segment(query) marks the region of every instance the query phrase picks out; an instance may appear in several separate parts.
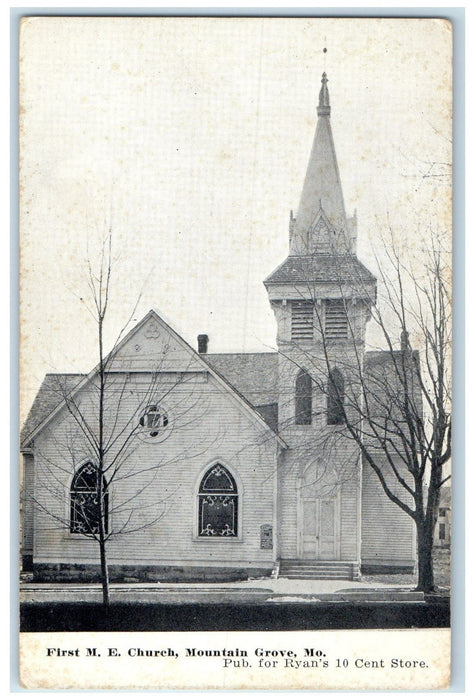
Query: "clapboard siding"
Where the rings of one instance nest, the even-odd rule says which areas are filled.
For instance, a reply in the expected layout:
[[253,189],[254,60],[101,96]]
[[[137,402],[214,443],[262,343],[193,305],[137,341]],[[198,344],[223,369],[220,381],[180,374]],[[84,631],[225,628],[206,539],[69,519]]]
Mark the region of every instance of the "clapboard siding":
[[294,462],[294,455],[290,449],[283,457],[279,470],[279,494],[278,498],[279,508],[279,539],[280,549],[279,554],[281,558],[286,559],[297,558],[298,541],[297,520],[298,507],[297,498],[297,479],[300,472],[297,465]]
[[[111,539],[108,545],[109,563],[178,564],[189,565],[273,562],[273,551],[260,549],[260,526],[273,523],[273,490],[276,455],[275,439],[263,423],[253,418],[235,397],[211,376],[194,375],[190,380],[178,383],[171,392],[166,385],[161,394],[167,398],[158,402],[165,406],[171,420],[167,438],[161,442],[143,438],[135,441],[132,453],[123,469],[122,476],[131,471],[135,477],[116,481],[109,492],[112,530],[119,529],[128,513],[115,511],[119,505],[130,501],[134,508],[129,526],[138,528],[136,532]],[[60,527],[55,517],[67,522],[69,505],[68,491],[74,468],[67,453],[72,452],[76,466],[90,457],[84,439],[74,427],[71,417],[63,410],[49,427],[39,435],[35,444],[38,477],[37,496],[43,507],[36,510],[35,562],[85,563],[97,561],[97,544],[81,536],[69,534],[67,527]],[[197,539],[197,490],[203,469],[218,461],[229,468],[240,485],[239,502],[241,529],[239,539]],[[144,402],[147,375],[118,377],[116,381],[116,397],[120,385],[120,405],[116,407],[111,397],[110,425],[116,421],[119,430]],[[93,387],[86,387],[81,398],[81,407],[90,417],[96,409]],[[139,528],[146,522],[159,516],[158,522],[144,529]],[[57,495],[51,492],[51,473],[57,486]]]
[[23,511],[22,524],[23,531],[22,534],[22,551],[23,555],[32,554],[33,550],[34,526],[34,459],[32,454],[27,453],[23,455],[23,481],[22,504]]
[[[368,464],[364,462],[363,469],[362,502],[362,563],[386,565],[401,565],[414,562],[414,527],[412,519],[400,508],[388,499],[375,473]],[[387,466],[386,473],[394,491],[399,497],[404,498],[404,492],[402,486],[397,487],[391,479]]]
[[344,561],[356,561],[358,558],[358,538],[359,538],[357,509],[358,509],[358,480],[355,474],[355,479],[349,482],[345,482],[341,487],[340,506],[340,559]]

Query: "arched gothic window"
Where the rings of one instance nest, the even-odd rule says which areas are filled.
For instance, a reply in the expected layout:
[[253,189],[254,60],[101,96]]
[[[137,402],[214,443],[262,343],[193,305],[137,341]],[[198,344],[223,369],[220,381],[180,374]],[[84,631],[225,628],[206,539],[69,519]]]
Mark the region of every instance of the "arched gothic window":
[[199,502],[199,511],[198,533],[199,537],[238,537],[238,493],[235,480],[226,468],[219,463],[208,469],[200,483],[198,498]]
[[327,425],[339,425],[344,423],[344,394],[345,396],[344,379],[342,373],[337,369],[333,369],[330,373],[328,382],[327,393]]
[[[98,496],[98,470],[92,462],[87,462],[78,469],[72,480],[70,491],[70,532],[81,534],[97,534],[99,531],[100,510]],[[106,481],[103,476],[102,498],[105,527],[105,531],[108,532],[108,494]]]
[[311,377],[307,371],[301,369],[297,375],[295,387],[295,423],[298,425],[310,425],[312,422],[312,381]]

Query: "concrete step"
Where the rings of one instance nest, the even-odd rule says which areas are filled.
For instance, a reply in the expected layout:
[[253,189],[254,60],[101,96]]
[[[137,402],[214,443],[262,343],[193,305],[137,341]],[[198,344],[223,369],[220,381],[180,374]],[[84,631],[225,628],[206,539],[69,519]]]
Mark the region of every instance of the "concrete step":
[[336,571],[314,570],[285,570],[280,572],[280,576],[294,576],[303,575],[310,576],[314,575],[327,576],[346,576],[352,573],[352,572],[348,570],[342,571]]
[[351,581],[352,579],[350,575],[342,576],[325,576],[313,575],[309,576],[304,574],[297,574],[290,576],[284,575],[279,578],[285,578],[291,581]]
[[309,560],[284,560],[280,562],[279,577],[292,579],[319,580],[333,579],[342,580],[353,580],[354,570],[353,562]]
[[343,574],[352,572],[351,568],[332,569],[324,567],[320,568],[301,568],[294,567],[288,568],[280,569],[280,573],[284,572],[289,573],[339,573]]
[[281,568],[296,568],[300,569],[304,568],[308,568],[312,569],[316,568],[323,569],[321,568],[330,569],[347,569],[352,568],[352,564],[343,564],[333,565],[326,563],[317,564],[311,563],[304,563],[300,564],[281,564]]
[[330,566],[351,566],[356,562],[341,560],[320,560],[308,559],[294,560],[296,559],[289,560],[281,560],[280,563],[283,566],[287,565],[302,566],[319,566],[323,565]]
[[320,569],[337,570],[339,569],[344,570],[353,568],[351,564],[337,565],[332,565],[324,563],[320,564],[304,563],[306,564],[281,564],[280,567],[282,569],[287,569],[291,568],[302,569],[306,568],[311,569]]
[[281,559],[280,562],[282,564],[295,564],[296,566],[302,564],[311,564],[312,566],[315,564],[328,564],[331,566],[335,565],[336,566],[351,566],[357,563],[349,559]]
[[285,569],[280,571],[280,575],[295,575],[299,574],[306,575],[318,574],[323,575],[347,575],[352,573],[352,571],[348,569],[343,570],[323,569]]

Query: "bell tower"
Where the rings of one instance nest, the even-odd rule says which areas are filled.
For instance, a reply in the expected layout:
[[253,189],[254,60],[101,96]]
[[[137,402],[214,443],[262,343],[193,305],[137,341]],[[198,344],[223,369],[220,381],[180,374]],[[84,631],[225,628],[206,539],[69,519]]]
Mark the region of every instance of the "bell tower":
[[348,439],[338,444],[337,433],[343,431],[341,410],[346,401],[345,393],[350,385],[352,368],[363,364],[365,331],[370,309],[376,298],[376,279],[356,257],[356,215],[347,218],[330,120],[331,110],[327,75],[323,72],[318,103],[316,128],[296,216],[291,212],[289,230],[289,256],[264,282],[277,323],[277,342],[279,354],[279,431],[289,446],[283,459],[280,478],[280,507],[284,522],[295,524],[280,533],[283,558],[359,560],[360,522],[358,497],[361,480],[361,459],[355,456],[355,445]]

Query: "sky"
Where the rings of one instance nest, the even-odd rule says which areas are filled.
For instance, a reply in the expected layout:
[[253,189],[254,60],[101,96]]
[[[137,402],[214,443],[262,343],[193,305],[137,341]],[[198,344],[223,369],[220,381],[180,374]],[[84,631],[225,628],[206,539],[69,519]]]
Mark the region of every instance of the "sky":
[[87,260],[97,261],[99,239],[109,227],[112,231],[115,262],[105,345],[109,348],[139,299],[133,318],[139,321],[152,307],[195,348],[198,333],[210,335],[209,352],[269,351],[275,348],[276,326],[262,282],[288,255],[289,210],[297,208],[316,123],[316,108],[322,70],[327,71],[332,111],[331,121],[347,214],[358,213],[358,256],[375,272],[373,255],[390,224],[403,247],[416,256],[424,253],[424,233],[430,225],[450,231],[450,188],[447,176],[451,145],[451,34],[448,22],[427,19],[149,18],[30,18],[23,23],[20,42],[20,231],[21,417],[25,415],[46,372],[88,372],[97,362],[96,328],[87,311]]

